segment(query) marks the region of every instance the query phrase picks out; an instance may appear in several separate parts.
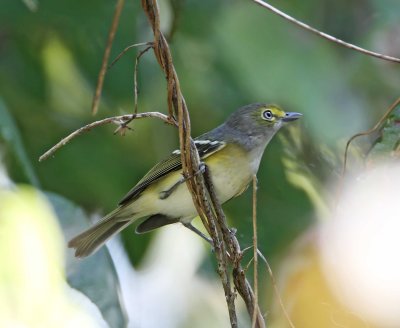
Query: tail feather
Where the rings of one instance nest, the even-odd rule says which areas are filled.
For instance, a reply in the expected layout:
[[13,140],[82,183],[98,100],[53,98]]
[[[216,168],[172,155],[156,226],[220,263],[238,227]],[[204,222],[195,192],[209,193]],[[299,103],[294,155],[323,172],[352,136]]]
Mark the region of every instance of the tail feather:
[[89,256],[97,250],[109,239],[113,236],[118,233],[134,221],[133,217],[123,219],[118,217],[116,212],[114,211],[104,218],[97,223],[92,227],[78,235],[69,241],[68,246],[70,248],[75,248],[75,256],[80,258]]

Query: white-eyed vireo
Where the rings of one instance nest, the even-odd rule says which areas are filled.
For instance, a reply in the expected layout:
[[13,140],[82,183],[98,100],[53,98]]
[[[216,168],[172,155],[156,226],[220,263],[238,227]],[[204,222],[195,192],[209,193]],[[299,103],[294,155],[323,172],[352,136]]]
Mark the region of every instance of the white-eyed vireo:
[[[301,117],[300,113],[286,112],[274,105],[256,103],[239,108],[229,117],[225,123],[195,139],[200,158],[209,168],[216,193],[221,204],[241,194],[248,187],[253,175],[257,173],[263,153],[268,143],[285,122],[293,121]],[[155,165],[121,201],[118,207],[89,229],[74,238],[69,242],[69,246],[76,249],[75,255],[80,258],[90,255],[100,247],[110,238],[132,223],[146,216],[146,219],[135,228],[138,233],[143,233],[168,224],[180,222],[185,226],[207,239],[202,233],[192,226],[191,222],[197,215],[192,199],[182,176],[182,168],[180,150],[175,150],[169,157]]]

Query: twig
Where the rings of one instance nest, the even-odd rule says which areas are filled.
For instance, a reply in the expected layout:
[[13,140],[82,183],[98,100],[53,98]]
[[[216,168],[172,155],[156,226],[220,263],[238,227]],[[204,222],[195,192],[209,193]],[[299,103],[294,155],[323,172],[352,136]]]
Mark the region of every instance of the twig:
[[101,93],[102,93],[102,89],[107,68],[107,65],[109,58],[112,45],[118,25],[120,16],[125,0],[118,0],[115,10],[111,27],[108,36],[107,42],[102,61],[101,69],[100,69],[98,77],[97,84],[91,110],[93,115],[97,113],[99,105]]
[[328,34],[318,30],[296,19],[281,11],[269,4],[261,0],[252,0],[252,1],[265,8],[300,27],[311,32],[320,36],[330,41],[338,44],[345,47],[362,53],[371,56],[385,60],[400,63],[400,58],[389,56],[379,53],[368,50],[341,40]]
[[226,217],[219,202],[212,183],[210,174],[206,168],[204,175],[205,179],[212,203],[217,215],[218,225],[221,229],[223,240],[229,247],[230,257],[233,268],[233,278],[236,289],[243,299],[246,305],[250,317],[251,319],[255,310],[257,313],[256,327],[261,328],[265,327],[264,319],[258,306],[255,306],[255,297],[250,284],[245,277],[245,271],[242,267],[240,262],[242,258],[242,254],[239,243],[234,233],[228,229]]
[[194,173],[198,171],[200,164],[199,155],[190,134],[191,129],[189,115],[185,100],[181,92],[179,80],[174,67],[170,50],[164,35],[160,30],[160,22],[159,13],[156,0],[142,0],[142,7],[151,25],[154,35],[154,53],[157,60],[164,73],[167,80],[168,109],[170,118],[177,115],[178,119],[179,138],[183,175],[187,178],[186,183],[191,195],[197,211],[203,223],[213,240],[214,244],[215,252],[218,263],[218,273],[220,274],[225,294],[229,312],[230,322],[232,327],[237,327],[237,320],[234,301],[231,291],[229,276],[227,272],[226,253],[224,250],[223,242],[220,243],[218,228],[216,224],[215,213],[208,200],[207,190],[205,186],[203,175]]
[[281,308],[288,323],[291,328],[296,328],[291,320],[289,315],[284,305],[278,289],[277,286],[272,270],[267,260],[260,250],[257,249],[257,252],[260,257],[264,262],[266,266],[268,272],[271,279],[271,282],[273,286],[275,294],[277,298]]
[[127,47],[121,52],[118,55],[111,63],[108,67],[108,69],[112,68],[115,63],[129,50],[135,47],[144,46],[151,46],[154,44],[151,42],[142,42],[144,43],[139,43],[131,45]]
[[[231,327],[237,327],[237,318],[235,306],[235,294],[231,288],[231,284],[227,266],[228,262],[228,257],[226,248],[226,244],[224,243],[223,238],[221,227],[218,223],[217,217],[214,212],[211,212],[210,206],[207,206],[207,210],[206,215],[209,220],[207,221],[210,229],[210,235],[213,239],[214,247],[218,264],[218,274],[220,275],[223,286],[226,299],[231,322]],[[211,183],[211,178],[209,170],[207,165],[205,165],[204,177],[204,181],[206,185],[208,190],[212,189]],[[204,194],[204,188],[202,188],[202,193]],[[208,201],[208,197],[203,200]],[[210,195],[210,198],[214,197]]]
[[254,174],[252,179],[253,185],[253,192],[252,196],[253,200],[253,237],[253,247],[254,255],[253,253],[254,263],[254,309],[252,319],[252,328],[255,328],[257,316],[258,304],[258,261],[257,252],[258,248],[257,235],[257,178]]
[[170,4],[172,11],[172,23],[170,24],[170,28],[167,34],[167,39],[170,43],[175,33],[177,29],[180,16],[182,9],[183,1],[185,0],[170,0]]
[[[244,271],[247,272],[247,271],[250,267],[251,263],[253,263],[254,257],[254,255],[249,261],[244,268]],[[250,247],[253,248],[253,247],[254,246]]]
[[138,66],[140,58],[150,49],[153,47],[153,43],[151,41],[150,45],[141,51],[139,53],[136,57],[135,61],[134,74],[134,113],[137,114],[138,110],[138,91],[137,82]]
[[370,129],[356,134],[349,138],[346,144],[344,154],[344,158],[343,162],[342,171],[340,175],[338,185],[336,189],[335,202],[335,209],[339,202],[344,186],[345,177],[346,173],[348,158],[348,152],[351,142],[355,139],[361,136],[365,136],[371,134],[380,129],[393,110],[400,104],[400,98],[398,98],[387,110],[375,125],[374,127]]
[[[288,314],[286,309],[284,305],[278,289],[277,286],[272,270],[266,258],[259,249],[257,249],[257,253],[261,258],[264,262],[265,264],[273,286],[275,295],[277,297],[278,301],[286,319],[287,319],[288,323],[291,328],[295,328],[295,327]],[[254,247],[253,246],[249,246],[244,249],[243,248],[242,254],[250,249]],[[254,256],[249,262],[249,264],[254,260]]]
[[123,125],[123,126],[134,119],[139,119],[149,117],[153,117],[158,118],[169,124],[177,125],[175,121],[166,115],[158,112],[145,112],[147,113],[131,114],[125,115],[106,118],[98,121],[93,122],[82,127],[76,130],[64,138],[50,149],[40,156],[39,161],[43,161],[55,153],[59,149],[64,146],[68,143],[74,138],[86,132],[90,131],[94,128],[100,126],[112,123],[120,126]]
[[[242,297],[245,302],[248,312],[251,316],[254,312],[255,309],[254,304],[254,294],[250,284],[247,280],[245,276],[245,272],[239,263],[238,265],[233,268],[233,277],[235,286],[237,290]],[[265,328],[265,323],[264,318],[259,308],[257,308],[257,319],[256,328]]]
[[379,129],[384,123],[391,113],[400,103],[400,98],[398,98],[395,102],[391,104],[389,108],[387,110],[375,125],[374,127],[366,131],[360,132],[354,135],[347,141],[344,154],[344,159],[341,177],[342,181],[343,180],[346,170],[348,155],[348,150],[350,145],[352,141],[358,137],[363,136],[365,136],[373,133]]

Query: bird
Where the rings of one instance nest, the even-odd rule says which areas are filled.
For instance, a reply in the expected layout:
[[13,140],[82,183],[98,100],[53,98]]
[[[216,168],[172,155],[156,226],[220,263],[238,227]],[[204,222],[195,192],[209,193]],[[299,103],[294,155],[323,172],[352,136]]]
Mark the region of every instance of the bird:
[[[89,256],[99,249],[105,242],[131,224],[140,221],[135,232],[142,234],[163,226],[179,222],[206,240],[211,240],[191,224],[192,220],[198,215],[191,196],[182,173],[181,155],[179,150],[175,150],[166,158],[155,165],[123,198],[115,209],[88,229],[69,241],[68,247],[75,249],[75,256],[79,258]],[[241,107],[232,113],[224,123],[194,139],[195,145],[198,151],[201,162],[208,167],[218,200],[222,204],[244,192],[259,169],[260,162],[267,145],[279,129],[287,123],[299,119],[303,114],[296,112],[286,112],[275,104],[255,103]]]

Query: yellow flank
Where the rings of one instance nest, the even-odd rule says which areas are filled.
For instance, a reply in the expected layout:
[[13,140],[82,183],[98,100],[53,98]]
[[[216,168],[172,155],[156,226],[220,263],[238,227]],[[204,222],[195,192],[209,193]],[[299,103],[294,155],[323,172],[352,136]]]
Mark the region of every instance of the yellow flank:
[[240,194],[246,189],[251,179],[253,174],[248,155],[243,149],[234,144],[228,144],[225,148],[205,159],[206,164],[209,166],[212,177],[213,183],[215,187],[218,198],[223,203]]
[[[160,199],[160,193],[169,190],[182,176],[182,171],[176,171],[167,175],[144,190],[138,199],[131,204],[127,206],[131,212],[135,213],[135,218],[156,214],[163,214],[171,218],[180,218],[184,221],[190,222],[197,214],[190,194],[184,182],[172,192],[170,196],[164,199]],[[234,144],[229,145],[204,159],[210,170],[216,192],[221,204],[243,192],[250,182],[253,172],[252,168],[249,163],[248,155],[241,148]]]

